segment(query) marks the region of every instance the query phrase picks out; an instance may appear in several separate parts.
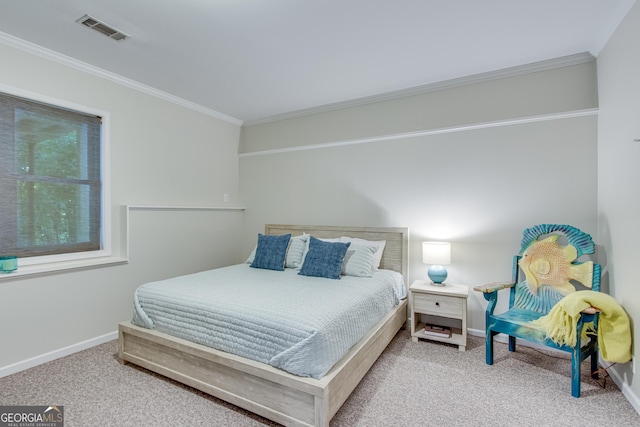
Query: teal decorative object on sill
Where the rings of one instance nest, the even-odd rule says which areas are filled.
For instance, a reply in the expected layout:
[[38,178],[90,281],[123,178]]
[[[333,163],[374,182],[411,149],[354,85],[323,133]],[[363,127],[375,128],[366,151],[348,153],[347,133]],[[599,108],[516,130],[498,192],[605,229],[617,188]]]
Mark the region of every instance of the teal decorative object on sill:
[[18,265],[18,261],[16,256],[1,256],[0,259],[0,272],[5,273],[9,273],[14,271],[17,270]]

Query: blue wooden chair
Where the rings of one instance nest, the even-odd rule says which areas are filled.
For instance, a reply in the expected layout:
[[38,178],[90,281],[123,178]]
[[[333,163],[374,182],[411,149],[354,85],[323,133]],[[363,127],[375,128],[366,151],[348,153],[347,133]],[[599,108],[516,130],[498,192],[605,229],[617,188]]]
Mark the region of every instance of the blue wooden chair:
[[[482,292],[485,299],[489,302],[486,311],[486,364],[493,365],[493,337],[500,333],[508,334],[508,347],[511,352],[515,351],[517,338],[571,353],[572,384],[571,389],[573,397],[580,397],[580,365],[586,358],[591,357],[591,377],[598,379],[598,346],[596,334],[590,334],[586,343],[581,340],[584,325],[592,321],[596,330],[598,321],[598,309],[590,308],[582,312],[576,327],[577,342],[575,346],[559,345],[547,337],[544,330],[531,322],[547,314],[556,303],[569,293],[586,288],[596,291],[600,291],[601,266],[585,259],[584,255],[594,254],[594,245],[591,236],[569,225],[549,224],[542,224],[524,230],[520,254],[513,257],[512,282],[474,287],[476,291]],[[498,299],[499,290],[509,289],[509,308],[506,312],[499,314],[494,313]]]

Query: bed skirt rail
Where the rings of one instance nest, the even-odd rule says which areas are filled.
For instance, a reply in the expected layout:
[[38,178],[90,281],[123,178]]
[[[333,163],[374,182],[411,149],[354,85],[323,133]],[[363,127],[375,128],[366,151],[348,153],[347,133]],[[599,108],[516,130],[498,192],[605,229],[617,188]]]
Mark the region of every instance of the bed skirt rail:
[[129,322],[119,323],[119,357],[122,363],[129,362],[187,385],[286,426],[329,426],[329,422],[399,330],[407,322],[407,300],[403,301],[386,316],[366,335],[321,379],[299,377],[270,366],[159,332],[135,326]]

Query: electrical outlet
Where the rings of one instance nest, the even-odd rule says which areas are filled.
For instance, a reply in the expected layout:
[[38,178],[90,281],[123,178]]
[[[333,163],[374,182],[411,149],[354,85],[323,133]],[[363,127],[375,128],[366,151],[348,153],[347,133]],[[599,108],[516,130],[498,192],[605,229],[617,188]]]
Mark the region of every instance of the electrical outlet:
[[224,202],[228,202],[229,200],[229,194],[224,194],[224,198],[223,196]]

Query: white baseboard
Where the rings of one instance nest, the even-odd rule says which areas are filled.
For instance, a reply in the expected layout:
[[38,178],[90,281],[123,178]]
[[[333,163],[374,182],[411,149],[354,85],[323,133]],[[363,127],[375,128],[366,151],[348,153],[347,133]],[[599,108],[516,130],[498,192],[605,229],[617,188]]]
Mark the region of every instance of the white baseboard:
[[639,415],[640,413],[640,399],[629,386],[629,383],[623,379],[620,375],[615,369],[612,368],[607,370],[615,384],[616,384],[623,394],[627,399]]
[[118,338],[118,332],[116,331],[97,337],[75,344],[34,357],[9,365],[0,368],[0,378],[43,364],[56,359],[84,350]]
[[[626,398],[638,414],[640,414],[640,399],[630,387],[628,382],[614,369],[609,369],[607,370],[615,384],[616,384]],[[546,351],[556,351],[563,354],[568,354],[559,350],[553,349],[534,343],[523,340],[517,340],[517,345],[522,345],[534,348],[543,349]],[[484,330],[468,329],[467,331],[469,335],[485,338],[486,334]],[[493,337],[496,342],[508,343],[508,337],[502,333]]]

